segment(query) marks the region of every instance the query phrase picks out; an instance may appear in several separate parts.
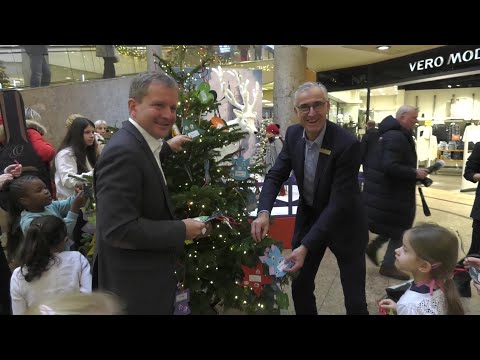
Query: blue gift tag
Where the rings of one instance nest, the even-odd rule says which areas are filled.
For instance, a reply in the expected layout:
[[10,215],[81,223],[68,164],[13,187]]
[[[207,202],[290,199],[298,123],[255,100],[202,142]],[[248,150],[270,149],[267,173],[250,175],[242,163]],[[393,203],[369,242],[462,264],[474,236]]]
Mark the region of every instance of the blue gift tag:
[[187,119],[184,119],[182,123],[183,128],[182,129],[182,134],[187,136],[193,139],[198,136],[204,133],[204,130],[200,129],[197,124]]
[[248,167],[250,164],[250,160],[248,159],[243,159],[243,157],[240,157],[234,160],[233,161],[233,174],[232,176],[234,180],[241,181],[248,179],[250,176],[250,172],[248,171]]

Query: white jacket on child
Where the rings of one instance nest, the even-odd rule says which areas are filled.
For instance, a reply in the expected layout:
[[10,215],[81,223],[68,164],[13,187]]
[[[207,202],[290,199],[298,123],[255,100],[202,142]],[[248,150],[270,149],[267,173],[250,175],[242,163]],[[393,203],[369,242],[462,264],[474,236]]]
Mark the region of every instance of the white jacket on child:
[[[88,261],[79,251],[67,251],[55,254],[55,262],[49,269],[42,273],[41,278],[35,278],[32,282],[27,282],[21,272],[19,267],[15,269],[12,275],[10,285],[10,290],[12,302],[12,309],[13,315],[20,315],[25,313],[31,305],[37,304],[45,298],[59,294],[73,292],[92,293],[92,277],[90,271],[90,266]],[[27,269],[23,268],[24,273],[27,273]]]

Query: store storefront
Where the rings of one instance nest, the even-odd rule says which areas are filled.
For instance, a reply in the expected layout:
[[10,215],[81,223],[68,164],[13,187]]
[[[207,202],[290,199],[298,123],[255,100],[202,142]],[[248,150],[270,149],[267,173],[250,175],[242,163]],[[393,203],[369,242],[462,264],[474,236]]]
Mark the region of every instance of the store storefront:
[[419,156],[423,162],[431,162],[436,158],[445,160],[447,164],[460,170],[464,165],[464,146],[470,142],[470,146],[480,140],[469,126],[479,124],[480,116],[480,105],[478,101],[480,94],[480,45],[463,45],[459,46],[446,46],[391,60],[368,65],[317,73],[317,80],[326,86],[337,110],[336,116],[330,116],[331,120],[341,124],[355,133],[361,138],[366,126],[366,121],[373,120],[379,124],[387,115],[393,115],[403,103],[419,107],[419,125],[420,132],[417,136],[422,136],[425,129],[432,128],[432,134],[436,136],[437,144],[437,151]]

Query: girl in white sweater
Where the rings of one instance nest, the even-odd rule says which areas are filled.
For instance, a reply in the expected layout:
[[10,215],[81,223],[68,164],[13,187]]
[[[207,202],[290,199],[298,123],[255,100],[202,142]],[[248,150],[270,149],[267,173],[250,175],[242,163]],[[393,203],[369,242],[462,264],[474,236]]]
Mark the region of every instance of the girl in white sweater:
[[20,252],[20,260],[23,265],[15,269],[11,278],[10,287],[13,315],[24,314],[30,306],[57,294],[81,292],[90,294],[92,287],[92,281],[89,262],[82,254],[76,251],[63,251],[67,237],[66,227],[62,219],[49,215],[36,218],[32,221],[27,233],[23,247]]
[[395,250],[396,259],[395,266],[400,270],[412,273],[414,280],[411,286],[400,298],[397,303],[390,299],[381,300],[378,305],[385,310],[392,311],[400,315],[464,315],[464,310],[457,289],[453,281],[453,273],[458,257],[458,239],[451,231],[439,225],[430,223],[420,224],[405,232],[403,238],[403,246]]

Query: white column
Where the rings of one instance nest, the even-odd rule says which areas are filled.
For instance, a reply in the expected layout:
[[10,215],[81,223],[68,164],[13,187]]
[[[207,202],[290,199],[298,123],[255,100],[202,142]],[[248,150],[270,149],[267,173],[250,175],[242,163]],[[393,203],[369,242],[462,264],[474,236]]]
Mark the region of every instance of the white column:
[[282,134],[284,135],[288,126],[297,122],[294,112],[293,95],[298,86],[302,84],[305,80],[306,64],[306,57],[307,49],[301,46],[281,45],[275,45],[274,52],[274,85],[273,100],[274,104],[273,111],[273,115],[274,121],[280,125]]
[[153,56],[153,52],[155,52],[158,56],[162,57],[161,46],[162,45],[146,45],[147,66],[147,71],[153,71],[158,70],[158,67],[154,64],[155,57]]
[[24,86],[29,88],[30,84],[31,71],[30,66],[30,59],[29,54],[28,56],[23,48],[22,49],[21,58],[22,64],[21,62],[22,69],[21,67],[24,80]]

